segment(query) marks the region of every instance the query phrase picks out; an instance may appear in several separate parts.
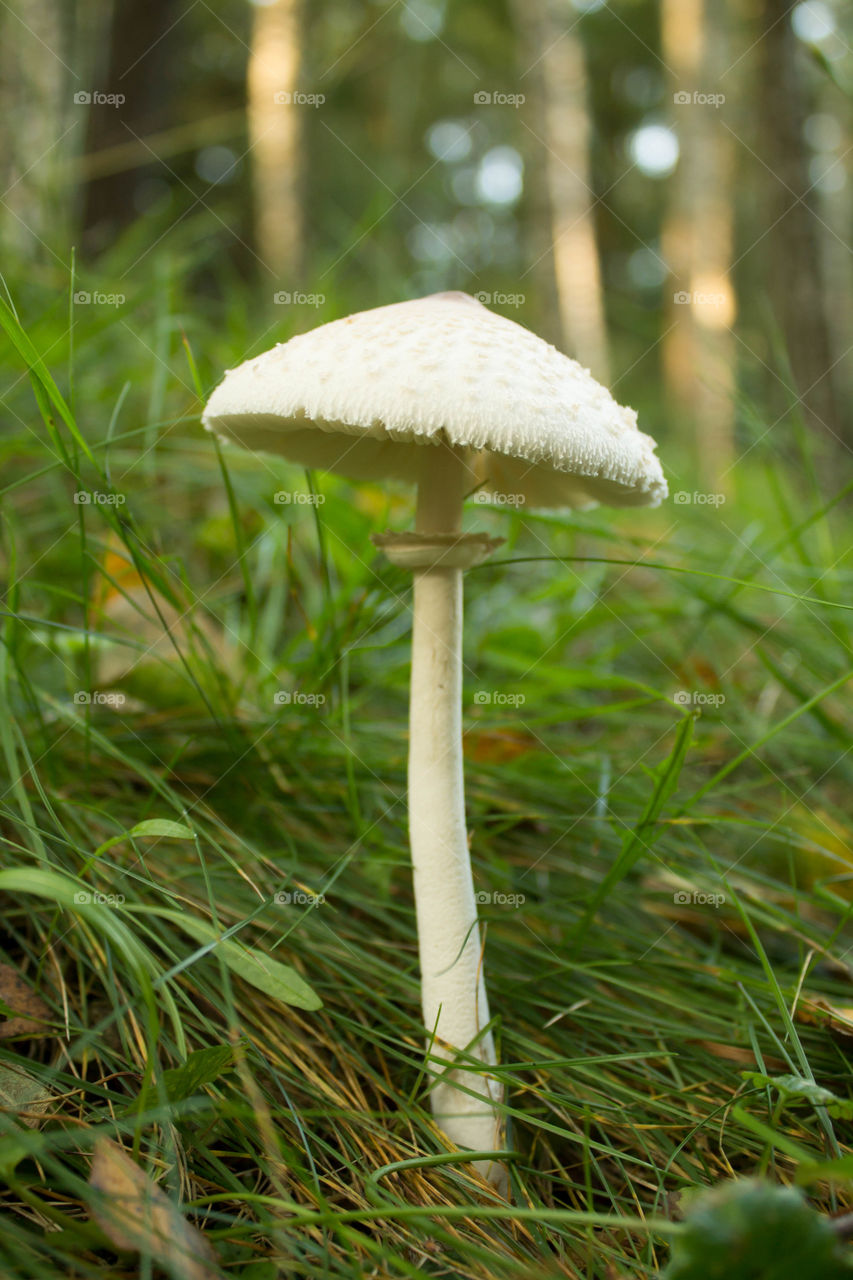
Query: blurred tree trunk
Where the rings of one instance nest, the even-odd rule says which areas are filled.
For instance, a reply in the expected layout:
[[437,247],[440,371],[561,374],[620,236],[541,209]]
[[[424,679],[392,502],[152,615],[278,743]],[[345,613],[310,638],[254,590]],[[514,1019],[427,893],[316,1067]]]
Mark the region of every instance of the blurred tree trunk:
[[526,16],[529,12],[524,0],[512,0],[516,21],[519,55],[522,68],[521,84],[526,98],[525,117],[533,122],[523,139],[525,168],[524,181],[525,212],[524,227],[524,256],[529,265],[521,274],[520,287],[526,290],[534,289],[538,297],[534,313],[538,330],[545,339],[564,351],[565,347],[557,288],[548,179],[548,161],[545,137],[545,97],[544,80],[538,60],[541,53],[534,22]]
[[710,0],[661,0],[662,57],[672,73],[670,88],[681,156],[670,186],[670,200],[663,227],[663,252],[673,275],[663,356],[668,398],[679,420],[688,422],[693,430],[703,482],[722,489],[734,458],[735,391],[735,349],[731,327],[735,313],[735,298],[730,274],[733,234],[733,144],[721,114],[727,107],[707,100],[721,92],[720,81],[729,64],[726,6],[710,6]]
[[304,232],[302,198],[302,125],[309,107],[293,101],[300,88],[298,80],[301,62],[304,12],[304,0],[275,0],[255,7],[248,72],[248,114],[255,207],[256,242],[260,258],[276,279],[292,287],[300,282]]
[[75,9],[56,0],[13,0],[13,4],[0,6],[0,192],[4,206],[4,244],[7,252],[30,259],[41,255],[41,245],[54,246],[66,258],[71,204],[65,185],[70,168],[67,162],[73,143],[75,119],[84,109],[74,103],[74,92],[83,85],[75,79],[74,34]]
[[[112,8],[105,39],[99,42],[98,65],[93,69],[87,89],[116,96],[117,105],[92,104],[88,109],[87,155],[95,155],[151,134],[169,123],[174,81],[173,56],[179,42],[165,39],[176,21],[172,0],[123,0]],[[113,240],[118,231],[136,218],[135,185],[138,174],[121,171],[101,174],[88,182],[83,195],[84,248],[93,256]],[[152,154],[149,161],[156,165],[156,157]]]
[[765,226],[772,229],[764,239],[765,276],[796,395],[801,397],[806,422],[844,438],[832,367],[835,358],[822,285],[820,244],[823,230],[816,211],[816,194],[811,190],[804,140],[804,125],[811,108],[804,88],[802,62],[806,56],[792,31],[787,0],[762,0],[760,57],[758,93],[762,126],[762,159],[766,168]]
[[844,357],[853,347],[853,258],[850,251],[850,230],[853,225],[853,182],[844,179],[847,160],[853,147],[850,113],[844,109],[837,86],[827,79],[819,92],[816,108],[822,119],[837,122],[839,134],[837,144],[816,151],[814,161],[818,174],[828,172],[829,190],[819,184],[816,192],[818,212],[828,231],[820,237],[823,293],[834,361],[832,376],[836,403],[842,407],[840,411],[847,443],[851,438],[851,415],[849,406],[853,403],[853,361]]
[[552,305],[553,341],[574,356],[604,382],[608,377],[608,358],[605,316],[594,221],[589,158],[590,134],[584,49],[570,28],[570,12],[554,0],[515,0],[516,26],[523,39],[523,55],[529,68],[524,80],[534,122],[531,150],[533,162],[528,182],[536,225],[533,261],[552,274],[553,284],[548,292]]

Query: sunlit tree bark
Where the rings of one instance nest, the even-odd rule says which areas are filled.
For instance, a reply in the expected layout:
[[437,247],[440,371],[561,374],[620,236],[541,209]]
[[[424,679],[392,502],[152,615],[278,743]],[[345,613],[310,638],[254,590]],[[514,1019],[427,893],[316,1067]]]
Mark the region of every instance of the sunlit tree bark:
[[554,0],[516,0],[517,22],[528,64],[523,81],[530,104],[530,153],[535,171],[527,178],[539,227],[533,250],[542,270],[553,272],[554,340],[605,382],[608,376],[607,337],[593,211],[589,157],[590,137],[584,52],[573,26],[572,13]]
[[302,46],[303,0],[275,0],[255,7],[248,70],[248,112],[255,209],[256,241],[259,255],[270,272],[285,286],[299,282],[303,239],[303,213],[301,183],[302,126],[308,106],[295,100],[298,93],[310,91],[298,83]]
[[543,29],[541,0],[535,0],[535,7],[530,8],[524,0],[512,0],[512,15],[517,34],[519,86],[525,97],[524,131],[521,138],[525,164],[524,188],[525,216],[523,232],[525,263],[519,280],[522,292],[535,292],[537,298],[536,319],[539,332],[557,347],[566,350],[557,290],[548,171],[545,87],[541,64]]
[[542,63],[545,86],[545,121],[548,150],[548,180],[554,248],[554,262],[561,320],[567,346],[574,356],[599,379],[608,381],[608,358],[605,316],[594,221],[589,156],[590,134],[584,49],[576,33],[566,30],[565,10],[553,0],[544,0],[545,42]]
[[663,251],[671,272],[664,351],[664,371],[670,405],[682,423],[689,423],[694,431],[701,474],[708,485],[723,489],[734,457],[735,387],[736,354],[731,326],[735,315],[735,299],[731,275],[733,228],[733,141],[725,122],[728,101],[721,101],[723,76],[728,66],[725,6],[710,7],[706,0],[661,0],[663,58],[669,70],[669,87],[680,148],[679,162],[670,184],[670,198],[663,229]]

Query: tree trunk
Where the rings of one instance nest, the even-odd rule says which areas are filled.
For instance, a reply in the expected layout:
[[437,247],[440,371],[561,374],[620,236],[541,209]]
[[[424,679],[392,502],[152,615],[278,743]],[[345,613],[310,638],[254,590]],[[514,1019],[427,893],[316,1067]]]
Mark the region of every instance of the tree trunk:
[[573,31],[569,11],[554,0],[515,0],[516,24],[527,69],[522,80],[530,105],[528,190],[531,194],[533,230],[532,259],[550,309],[544,328],[548,337],[606,383],[608,377],[608,356],[605,317],[594,221],[589,157],[590,133],[587,104],[587,80],[583,47]]
[[74,14],[55,0],[27,0],[26,5],[14,3],[0,8],[0,188],[5,206],[4,246],[7,252],[26,260],[42,256],[43,249],[53,249],[66,261],[71,219],[71,202],[68,190],[68,155],[79,142],[82,131],[77,125],[86,109],[75,102],[74,93],[85,86],[85,80],[74,77],[81,63],[74,53]]
[[666,333],[663,346],[664,373],[669,402],[679,422],[688,422],[694,435],[700,472],[706,486],[723,490],[734,458],[735,386],[735,349],[731,327],[736,309],[731,273],[733,228],[733,146],[725,115],[732,103],[719,101],[722,77],[727,67],[727,15],[722,5],[711,10],[704,0],[662,0],[661,12],[663,59],[672,71],[669,85],[680,149],[678,166],[670,186],[670,201],[663,226],[663,252],[671,270]]
[[525,159],[525,220],[524,225],[525,255],[530,265],[521,277],[522,288],[534,288],[537,296],[536,323],[541,336],[562,350],[566,350],[557,286],[548,170],[545,80],[541,62],[545,36],[544,0],[511,0],[511,11],[516,32],[521,74],[520,83],[526,98],[525,119],[530,121],[523,136]]
[[[832,368],[835,357],[821,281],[821,224],[817,216],[815,192],[809,190],[808,161],[803,141],[804,123],[810,112],[803,81],[803,61],[807,55],[800,48],[791,26],[787,0],[762,0],[759,82],[762,127],[761,148],[765,171],[765,226],[771,229],[762,242],[765,274],[790,376],[782,368],[783,379],[801,400],[806,423],[843,439],[843,429]],[[793,397],[783,392],[778,404],[790,403]]]
[[589,153],[591,132],[588,114],[586,66],[583,45],[573,32],[566,30],[566,13],[552,0],[543,3],[544,33],[542,64],[545,92],[545,135],[554,261],[561,324],[567,349],[604,384],[609,378],[606,324],[593,210]]
[[287,289],[300,283],[303,239],[303,219],[301,191],[302,127],[306,112],[315,108],[297,100],[298,93],[307,91],[299,85],[303,23],[303,0],[273,0],[274,3],[255,6],[248,74],[248,109],[255,211],[257,253],[271,274]]
[[[169,123],[174,77],[173,57],[179,46],[178,37],[167,38],[176,18],[171,0],[124,0],[113,7],[105,52],[100,67],[94,70],[87,91],[113,97],[113,102],[95,102],[81,110],[88,110],[87,154],[98,154],[148,136]],[[85,188],[83,199],[84,248],[93,256],[113,241],[117,233],[136,218],[138,211],[134,201],[134,185],[125,172],[109,172],[92,179]],[[149,163],[156,164],[156,156],[149,155]]]

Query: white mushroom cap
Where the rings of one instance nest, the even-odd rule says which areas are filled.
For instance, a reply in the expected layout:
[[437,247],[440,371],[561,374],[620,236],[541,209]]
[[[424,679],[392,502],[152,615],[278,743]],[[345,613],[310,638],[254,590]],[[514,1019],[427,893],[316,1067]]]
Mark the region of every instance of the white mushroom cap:
[[471,488],[496,497],[518,495],[530,506],[585,508],[603,502],[612,505],[658,505],[668,492],[652,438],[638,431],[635,411],[621,406],[578,364],[517,323],[493,313],[469,295],[453,291],[361,312],[297,336],[229,372],[210,398],[203,416],[204,425],[221,437],[246,448],[281,454],[304,465],[372,481],[388,477],[417,482],[425,446],[445,442],[470,450]]

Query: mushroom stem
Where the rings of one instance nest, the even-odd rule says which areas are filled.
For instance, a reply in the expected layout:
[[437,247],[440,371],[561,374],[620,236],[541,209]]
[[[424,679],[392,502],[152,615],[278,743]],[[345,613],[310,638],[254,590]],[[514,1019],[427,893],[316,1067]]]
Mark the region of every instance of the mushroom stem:
[[[422,981],[422,1005],[426,1030],[434,1039],[431,1047],[432,1073],[442,1079],[431,1088],[432,1112],[443,1131],[458,1147],[492,1151],[500,1147],[501,1121],[497,1108],[503,1092],[493,1076],[462,1067],[446,1072],[436,1061],[455,1062],[460,1050],[487,1067],[496,1065],[492,1032],[481,1033],[489,1018],[465,817],[461,717],[462,667],[462,569],[426,567],[414,571],[409,770],[409,823]],[[419,483],[416,527],[417,533],[451,533],[460,530],[464,495],[471,480],[463,455],[444,445],[425,449],[430,462]],[[484,1160],[482,1172],[499,1188],[505,1185],[505,1166]]]

